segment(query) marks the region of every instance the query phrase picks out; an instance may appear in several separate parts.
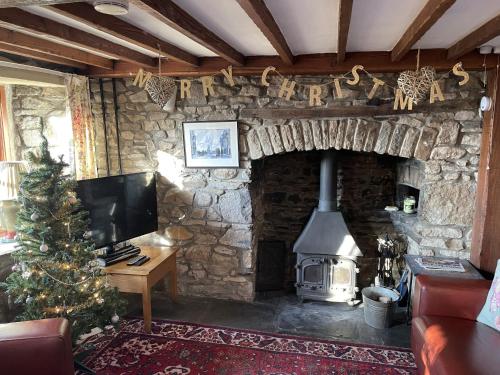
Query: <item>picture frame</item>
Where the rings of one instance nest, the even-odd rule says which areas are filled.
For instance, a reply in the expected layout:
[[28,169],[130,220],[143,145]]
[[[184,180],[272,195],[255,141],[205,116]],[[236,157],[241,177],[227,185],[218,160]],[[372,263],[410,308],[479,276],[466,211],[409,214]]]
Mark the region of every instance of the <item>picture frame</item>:
[[238,129],[237,121],[202,121],[200,122],[183,122],[183,132],[185,163],[186,168],[239,168],[239,160]]

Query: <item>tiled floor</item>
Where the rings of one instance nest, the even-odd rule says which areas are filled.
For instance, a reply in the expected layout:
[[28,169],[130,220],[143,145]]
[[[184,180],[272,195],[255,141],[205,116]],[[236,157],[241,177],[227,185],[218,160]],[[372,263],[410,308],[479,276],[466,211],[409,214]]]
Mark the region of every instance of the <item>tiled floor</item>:
[[[404,310],[398,311],[394,325],[388,329],[378,330],[367,325],[364,321],[362,305],[352,307],[342,303],[305,302],[301,304],[294,295],[279,296],[262,299],[252,303],[238,302],[195,297],[179,297],[178,301],[174,303],[157,291],[153,296],[152,306],[153,312],[153,318],[180,320],[190,322],[223,326],[233,328],[241,328],[269,332],[299,335],[342,341],[405,347],[410,347],[410,327],[405,322]],[[129,295],[130,315],[142,315],[141,308],[140,295]]]

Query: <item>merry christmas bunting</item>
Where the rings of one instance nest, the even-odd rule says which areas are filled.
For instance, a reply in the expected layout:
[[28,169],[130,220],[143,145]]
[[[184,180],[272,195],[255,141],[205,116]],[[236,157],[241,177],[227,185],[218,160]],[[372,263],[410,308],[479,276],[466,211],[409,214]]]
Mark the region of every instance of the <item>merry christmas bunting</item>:
[[[419,67],[417,62],[417,69],[413,71],[408,70],[401,73],[397,80],[398,86],[394,87],[369,73],[362,65],[356,65],[348,72],[340,76],[331,76],[332,80],[326,83],[305,85],[284,76],[273,66],[266,67],[261,74],[261,85],[267,87],[271,85],[268,79],[270,74],[277,74],[281,79],[277,97],[289,101],[295,93],[298,86],[305,86],[308,97],[308,106],[320,106],[323,90],[332,90],[334,98],[343,99],[343,92],[342,88],[344,83],[350,86],[357,86],[361,80],[360,73],[366,74],[372,81],[372,86],[367,96],[369,100],[375,97],[380,87],[385,85],[394,89],[394,110],[412,110],[414,106],[429,96],[429,102],[444,101],[444,96],[438,82],[447,77],[449,72],[437,78],[433,66]],[[214,79],[215,75],[222,75],[231,87],[236,86],[231,65],[216,74],[204,76],[194,79],[183,79],[175,80],[171,78],[158,77],[141,69],[137,72],[133,84],[147,90],[153,100],[163,108],[167,101],[175,97],[177,90],[175,82],[179,83],[180,99],[191,98],[191,91],[192,81],[200,80],[204,96],[215,96]],[[461,61],[453,66],[450,71],[456,76],[461,78],[458,85],[463,86],[469,81],[469,74],[463,69]]]

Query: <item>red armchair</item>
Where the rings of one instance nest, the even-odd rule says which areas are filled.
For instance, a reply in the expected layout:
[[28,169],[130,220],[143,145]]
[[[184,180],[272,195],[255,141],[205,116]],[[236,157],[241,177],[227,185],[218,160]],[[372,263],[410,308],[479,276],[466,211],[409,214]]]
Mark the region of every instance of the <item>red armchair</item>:
[[61,318],[3,324],[0,324],[0,374],[33,375],[74,375],[72,347],[69,324],[67,320]]
[[413,353],[415,354],[419,374],[432,375],[448,374],[453,375],[489,375],[498,374],[500,370],[500,356],[498,351],[500,347],[500,334],[490,327],[475,320],[485,302],[491,282],[486,280],[475,280],[435,277],[420,275],[416,280],[413,302],[412,336],[411,340]]

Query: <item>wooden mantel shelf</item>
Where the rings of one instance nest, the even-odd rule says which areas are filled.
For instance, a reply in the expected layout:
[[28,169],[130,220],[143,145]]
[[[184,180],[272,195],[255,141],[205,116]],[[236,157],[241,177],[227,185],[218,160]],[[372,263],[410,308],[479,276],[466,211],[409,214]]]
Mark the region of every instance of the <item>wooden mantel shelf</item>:
[[411,113],[425,113],[437,110],[443,111],[452,110],[456,110],[457,106],[457,102],[451,101],[448,103],[425,104],[413,106],[413,110],[393,110],[392,104],[388,104],[377,106],[337,106],[331,107],[287,108],[247,108],[241,109],[240,114],[241,118],[283,119],[289,119],[298,118],[302,119],[315,118],[362,117],[387,117]]

